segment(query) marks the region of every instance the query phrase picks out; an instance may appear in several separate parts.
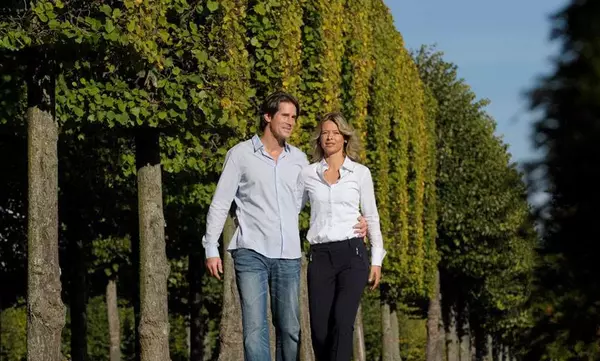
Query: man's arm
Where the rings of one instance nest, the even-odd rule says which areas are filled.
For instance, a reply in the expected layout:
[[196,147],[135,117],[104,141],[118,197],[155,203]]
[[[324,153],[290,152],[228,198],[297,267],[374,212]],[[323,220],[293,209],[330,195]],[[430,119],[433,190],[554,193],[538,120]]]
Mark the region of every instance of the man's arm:
[[237,192],[241,176],[240,170],[234,159],[231,149],[227,154],[222,173],[219,179],[216,190],[211,203],[207,217],[206,230],[206,234],[203,238],[202,243],[206,254],[206,258],[220,257],[218,249],[218,241],[221,234],[229,211],[233,200]]

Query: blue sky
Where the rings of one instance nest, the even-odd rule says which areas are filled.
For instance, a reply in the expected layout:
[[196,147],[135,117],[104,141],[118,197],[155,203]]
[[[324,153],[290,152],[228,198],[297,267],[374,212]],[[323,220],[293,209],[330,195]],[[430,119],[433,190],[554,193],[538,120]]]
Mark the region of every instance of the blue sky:
[[502,1],[480,0],[383,0],[391,10],[397,29],[402,33],[407,49],[417,49],[423,44],[431,45],[436,44],[437,49],[445,53],[445,59],[457,65],[459,74],[472,88],[477,96],[492,101],[487,110],[497,121],[497,132],[508,145],[514,161],[526,161],[535,156],[530,136],[533,115],[527,108],[527,102],[523,93],[534,86],[538,77],[551,72],[553,68],[550,59],[559,49],[559,43],[549,41],[551,23],[549,16],[567,4],[566,0],[506,0]]

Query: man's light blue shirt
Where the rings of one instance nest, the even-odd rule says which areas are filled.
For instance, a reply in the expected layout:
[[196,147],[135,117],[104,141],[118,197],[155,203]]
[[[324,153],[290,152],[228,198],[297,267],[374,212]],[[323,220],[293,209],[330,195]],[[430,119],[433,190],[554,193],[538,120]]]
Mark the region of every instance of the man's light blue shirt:
[[233,200],[236,205],[236,211],[238,226],[227,250],[242,248],[251,249],[269,258],[295,259],[301,257],[301,250],[298,221],[298,207],[296,197],[297,178],[300,172],[309,163],[305,154],[297,148],[287,144],[276,162],[267,152],[259,137],[255,135],[252,139],[239,143],[228,151],[220,178],[208,212],[206,233],[202,241],[207,257],[219,257],[218,242]]

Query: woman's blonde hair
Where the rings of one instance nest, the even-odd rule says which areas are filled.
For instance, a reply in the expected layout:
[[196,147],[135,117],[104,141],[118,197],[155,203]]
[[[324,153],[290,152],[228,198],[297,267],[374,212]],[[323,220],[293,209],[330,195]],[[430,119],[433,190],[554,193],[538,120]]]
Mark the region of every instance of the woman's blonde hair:
[[313,162],[321,161],[324,157],[324,151],[320,143],[320,138],[323,124],[327,121],[331,121],[336,124],[345,141],[343,150],[345,155],[354,161],[360,161],[361,145],[359,140],[352,126],[351,127],[340,112],[332,112],[323,116],[316,128],[312,138],[313,148],[312,158]]

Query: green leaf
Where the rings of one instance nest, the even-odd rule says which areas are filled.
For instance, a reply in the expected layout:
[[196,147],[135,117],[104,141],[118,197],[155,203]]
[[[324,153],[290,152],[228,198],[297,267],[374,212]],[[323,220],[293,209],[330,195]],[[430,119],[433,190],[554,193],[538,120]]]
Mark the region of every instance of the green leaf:
[[105,4],[101,6],[100,9],[101,12],[108,16],[111,16],[111,7]]
[[53,19],[49,21],[48,25],[51,29],[55,29],[59,27],[60,25],[60,24],[57,20]]
[[218,2],[209,0],[207,3],[207,7],[211,13],[217,10],[219,5]]
[[186,101],[182,99],[183,100],[177,101],[175,101],[175,104],[182,110],[186,110],[188,106]]
[[[110,34],[115,30],[115,28],[113,23],[109,18],[106,22],[105,27],[107,33]],[[112,40],[114,40],[113,38]]]
[[262,3],[258,3],[258,4],[254,6],[254,10],[257,14],[264,15],[266,14],[266,10],[263,4]]

